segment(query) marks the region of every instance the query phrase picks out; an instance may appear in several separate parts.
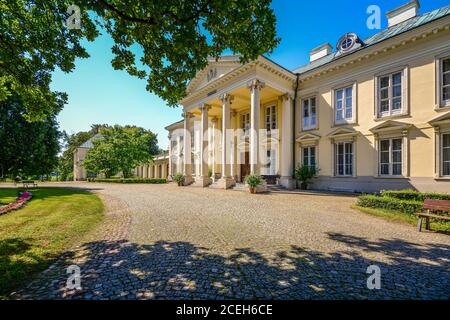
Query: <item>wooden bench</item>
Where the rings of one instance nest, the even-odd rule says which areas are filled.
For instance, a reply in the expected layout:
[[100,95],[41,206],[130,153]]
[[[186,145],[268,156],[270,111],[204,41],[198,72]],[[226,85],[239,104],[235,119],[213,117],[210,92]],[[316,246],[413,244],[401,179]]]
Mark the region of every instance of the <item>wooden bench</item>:
[[35,181],[31,180],[24,180],[23,182],[22,180],[23,188],[29,188],[30,186],[34,187],[38,187],[38,185]]
[[434,218],[446,220],[450,221],[450,216],[434,214],[430,213],[433,211],[441,211],[450,212],[450,200],[435,200],[425,199],[423,208],[427,210],[427,212],[415,213],[419,217],[417,229],[421,233],[423,218],[425,218],[426,222],[426,230],[430,230],[430,218]]

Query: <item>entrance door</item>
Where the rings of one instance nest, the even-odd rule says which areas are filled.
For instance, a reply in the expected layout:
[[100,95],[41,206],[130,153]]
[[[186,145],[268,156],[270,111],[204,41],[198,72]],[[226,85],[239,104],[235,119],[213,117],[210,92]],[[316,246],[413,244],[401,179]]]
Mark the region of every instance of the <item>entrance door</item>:
[[250,174],[250,163],[249,152],[245,152],[244,155],[244,162],[245,163],[241,164],[241,182],[244,182],[245,177]]

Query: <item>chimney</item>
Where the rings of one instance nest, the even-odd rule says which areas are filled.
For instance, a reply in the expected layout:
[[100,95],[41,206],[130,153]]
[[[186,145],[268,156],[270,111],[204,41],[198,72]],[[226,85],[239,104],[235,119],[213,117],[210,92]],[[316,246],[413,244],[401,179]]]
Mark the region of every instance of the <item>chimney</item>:
[[388,12],[386,15],[388,19],[388,27],[391,27],[410,19],[416,17],[418,14],[420,6],[418,0],[413,0],[393,10]]
[[332,47],[329,43],[325,43],[318,47],[311,50],[310,53],[310,62],[312,62],[328,55],[331,53],[332,53]]

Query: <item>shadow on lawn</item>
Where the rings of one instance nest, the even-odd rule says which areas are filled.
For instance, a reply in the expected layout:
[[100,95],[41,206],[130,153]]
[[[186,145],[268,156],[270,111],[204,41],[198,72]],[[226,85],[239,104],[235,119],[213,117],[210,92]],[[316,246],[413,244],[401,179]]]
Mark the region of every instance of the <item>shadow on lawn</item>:
[[[41,279],[14,298],[79,299],[234,299],[442,299],[448,299],[450,295],[449,259],[450,246],[430,244],[420,246],[400,240],[388,240],[372,241],[362,238],[334,233],[327,235],[331,240],[348,244],[349,250],[327,254],[294,246],[270,256],[259,253],[246,248],[236,249],[229,255],[218,254],[186,242],[171,242],[161,241],[151,245],[142,245],[123,241],[107,242],[103,241],[87,243],[84,247],[84,255],[78,265],[81,269],[81,291],[66,291],[65,286],[67,278],[66,267],[73,263],[66,259],[44,274]],[[367,290],[367,266],[377,264],[381,269],[381,290]],[[374,258],[369,259],[362,257],[360,251],[369,251]],[[388,260],[380,261],[375,254],[387,256]]]

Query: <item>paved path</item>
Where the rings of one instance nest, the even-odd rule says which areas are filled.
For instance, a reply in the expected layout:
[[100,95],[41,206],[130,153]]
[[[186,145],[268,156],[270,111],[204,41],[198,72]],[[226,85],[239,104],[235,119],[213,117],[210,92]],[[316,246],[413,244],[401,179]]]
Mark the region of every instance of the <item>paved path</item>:
[[[192,188],[180,188],[173,185],[126,185],[73,183],[72,187],[88,188],[100,195],[108,205],[108,216],[104,224],[87,238],[84,243],[70,251],[28,287],[16,294],[14,298],[127,299],[227,299],[240,298],[262,299],[450,299],[450,236],[429,232],[417,233],[413,226],[391,222],[349,209],[356,199],[346,196],[320,195],[292,195],[280,194],[252,195],[242,192]],[[66,289],[66,267],[76,263],[81,269],[81,291]],[[375,264],[381,269],[381,290],[367,289],[367,267]]]

